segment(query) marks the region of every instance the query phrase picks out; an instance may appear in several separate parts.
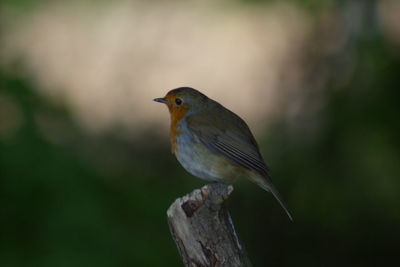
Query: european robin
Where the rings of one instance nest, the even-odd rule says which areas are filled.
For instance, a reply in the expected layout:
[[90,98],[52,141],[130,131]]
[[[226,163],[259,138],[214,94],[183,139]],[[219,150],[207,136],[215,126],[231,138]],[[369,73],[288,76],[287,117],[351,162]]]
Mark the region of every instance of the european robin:
[[241,176],[245,177],[267,191],[271,192],[292,221],[292,217],[275,186],[274,186],[268,173],[268,169],[260,153],[258,145],[249,128],[243,119],[220,104],[194,89],[186,86],[168,91],[166,97],[153,99],[154,101],[166,104],[169,110],[171,119],[170,132],[170,140],[173,153],[181,164],[189,173],[202,179],[225,183],[231,183],[237,178]]

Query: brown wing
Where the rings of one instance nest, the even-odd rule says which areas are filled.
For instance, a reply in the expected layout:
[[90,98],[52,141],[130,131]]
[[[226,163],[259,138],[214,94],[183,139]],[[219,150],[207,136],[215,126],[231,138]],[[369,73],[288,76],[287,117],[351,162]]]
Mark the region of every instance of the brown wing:
[[221,106],[224,110],[219,110],[219,114],[212,115],[212,112],[206,110],[202,113],[190,116],[186,120],[190,132],[194,135],[209,149],[224,156],[235,163],[250,170],[254,170],[264,176],[268,176],[268,170],[259,151],[258,146],[246,123],[239,117],[235,114]]
[[275,197],[283,208],[291,220],[293,220],[291,215],[279,193],[272,183],[268,174],[268,169],[263,160],[257,144],[246,123],[239,117],[219,104],[215,102],[213,104],[221,107],[217,113],[206,110],[198,114],[190,116],[186,118],[187,125],[192,134],[195,136],[209,149],[224,156],[233,162],[247,169],[257,171],[264,179],[254,179],[252,180],[264,189],[271,192]]

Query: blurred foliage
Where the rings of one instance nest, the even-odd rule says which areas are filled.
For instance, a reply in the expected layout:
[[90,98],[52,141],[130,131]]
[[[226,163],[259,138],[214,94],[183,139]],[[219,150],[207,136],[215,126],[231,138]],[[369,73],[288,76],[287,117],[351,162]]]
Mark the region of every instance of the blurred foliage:
[[[172,190],[179,181],[169,181],[164,173],[169,173],[173,178],[183,171],[175,167],[172,157],[160,159],[159,155],[165,155],[169,149],[166,143],[160,144],[153,141],[144,147],[138,143],[134,145],[115,139],[112,133],[97,138],[85,136],[73,123],[65,109],[53,106],[36,93],[25,78],[1,75],[0,95],[13,103],[22,114],[23,122],[15,132],[0,139],[0,196],[3,204],[0,215],[1,238],[0,245],[1,266],[164,266],[164,263],[179,265],[180,261],[166,223],[165,211],[176,196],[190,190],[191,186],[177,193]],[[51,137],[43,135],[43,129],[55,135],[66,136],[61,143]],[[39,120],[44,114],[51,123],[44,127]],[[153,135],[146,134],[147,141]],[[153,167],[155,161],[158,168]]]
[[[290,4],[295,4],[309,10],[315,11],[322,8],[327,8],[332,7],[336,5],[342,5],[350,1],[346,0],[286,0],[284,1]],[[6,3],[7,5],[11,5],[15,7],[24,8],[28,8],[40,4],[53,1],[60,1],[58,0],[3,0],[3,3]],[[234,0],[231,2],[237,2],[247,4],[272,4],[282,2],[281,0]],[[100,0],[85,0],[91,2],[98,3]],[[157,3],[158,0],[153,0],[154,3]],[[144,3],[149,1],[144,0]],[[143,0],[137,0],[142,2]],[[226,3],[230,3],[227,0]],[[102,0],[100,1],[107,2]]]
[[[315,11],[322,8],[325,8],[334,6],[334,4],[339,4],[342,2],[347,1],[345,0],[295,0],[286,0],[285,2],[298,5],[308,10],[312,10]],[[242,2],[250,4],[271,4],[281,2],[278,0],[239,0]]]
[[[293,124],[283,117],[277,117],[269,131],[260,141],[261,149],[272,170],[272,174],[294,217],[294,223],[290,222],[271,195],[244,181],[238,183],[228,204],[238,232],[255,266],[379,266],[395,260],[400,238],[400,194],[400,141],[399,106],[400,60],[393,53],[394,49],[374,27],[362,27],[346,47],[332,58],[310,48],[309,79],[318,76],[318,70],[328,68],[329,78],[323,89],[324,103],[319,115],[320,127],[310,129],[310,117],[300,115]],[[52,103],[39,94],[32,79],[3,71],[0,75],[0,141],[0,196],[2,204],[0,211],[0,266],[182,266],[181,261],[168,229],[165,212],[174,199],[205,183],[191,177],[178,164],[169,151],[168,137],[160,141],[152,131],[146,132],[130,141],[119,137],[117,129],[95,136],[84,133],[75,123],[66,107]],[[351,75],[345,83],[340,78],[341,69],[345,67],[341,57],[350,52],[355,62]],[[313,93],[305,93],[307,106],[315,105]],[[288,100],[283,109],[292,105]],[[300,1],[308,4],[316,1]],[[12,118],[16,124],[8,124]]]
[[[356,64],[354,71],[347,84],[343,85],[337,80],[339,69],[332,58],[322,59],[323,64],[336,67],[330,70],[330,79],[325,89],[326,103],[320,115],[323,121],[322,126],[316,138],[309,138],[316,133],[310,133],[306,127],[293,128],[279,117],[261,146],[268,152],[266,161],[272,166],[273,176],[281,178],[279,188],[284,191],[294,215],[294,225],[284,222],[280,218],[272,221],[263,212],[271,209],[254,205],[252,209],[245,208],[254,204],[252,199],[235,200],[235,205],[241,205],[240,211],[235,211],[237,227],[244,238],[251,256],[256,266],[263,266],[270,262],[275,266],[380,266],[384,263],[396,262],[397,241],[400,237],[400,197],[398,193],[400,188],[400,140],[399,107],[400,61],[391,52],[393,47],[387,44],[382,36],[367,33],[354,40]],[[298,124],[309,125],[309,121],[299,118]],[[314,105],[314,98],[310,97],[305,105]],[[245,219],[253,216],[257,216],[257,220]],[[257,201],[263,202],[261,195]],[[258,257],[265,254],[269,257]]]

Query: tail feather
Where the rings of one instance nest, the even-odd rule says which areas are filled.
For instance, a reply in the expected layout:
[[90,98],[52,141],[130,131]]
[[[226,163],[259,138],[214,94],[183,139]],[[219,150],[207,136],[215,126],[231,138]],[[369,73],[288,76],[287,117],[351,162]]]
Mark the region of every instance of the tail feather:
[[263,177],[256,175],[258,176],[254,176],[250,177],[250,180],[254,182],[262,188],[267,191],[272,193],[273,195],[284,210],[288,216],[291,221],[293,221],[293,220],[292,216],[287,207],[285,203],[280,195],[278,191],[272,183],[269,178]]
[[292,216],[283,200],[279,193],[273,185],[272,186],[270,189],[270,191],[279,203],[281,206],[285,211],[291,221],[293,221],[293,220]]

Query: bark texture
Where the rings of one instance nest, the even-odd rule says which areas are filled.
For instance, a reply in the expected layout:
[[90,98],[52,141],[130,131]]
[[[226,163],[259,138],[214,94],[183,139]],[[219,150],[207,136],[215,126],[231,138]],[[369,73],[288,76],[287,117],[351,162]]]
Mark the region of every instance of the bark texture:
[[195,267],[206,266],[252,266],[241,243],[235,231],[231,217],[224,204],[224,202],[229,196],[233,190],[232,185],[213,183],[204,186],[176,200],[169,208],[167,212],[169,226],[173,238],[177,246],[185,266]]

